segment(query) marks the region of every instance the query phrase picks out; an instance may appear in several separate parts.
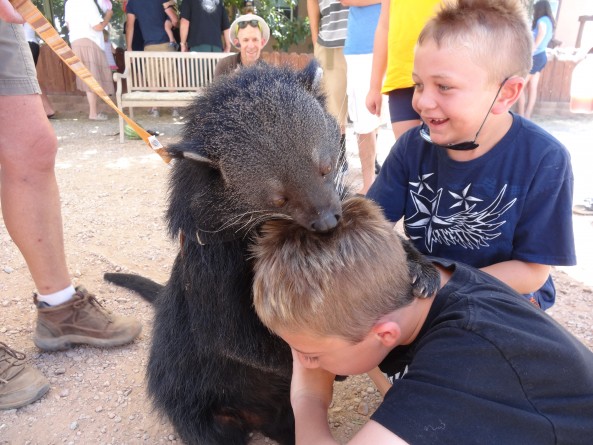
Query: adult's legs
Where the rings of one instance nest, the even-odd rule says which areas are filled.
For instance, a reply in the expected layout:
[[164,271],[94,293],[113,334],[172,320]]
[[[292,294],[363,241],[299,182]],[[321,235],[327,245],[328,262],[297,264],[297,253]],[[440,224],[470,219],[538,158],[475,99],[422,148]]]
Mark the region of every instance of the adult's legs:
[[541,72],[537,72],[530,76],[530,80],[526,87],[528,91],[527,92],[528,96],[527,101],[527,106],[525,112],[525,117],[530,120],[536,103],[538,86]]
[[[71,283],[65,257],[59,192],[54,170],[57,147],[57,140],[43,108],[32,58],[29,51],[21,50],[26,44],[21,27],[0,22],[0,195],[2,212],[6,228],[25,259],[39,294],[37,299],[38,315],[35,343],[42,349],[55,349],[67,347],[74,343],[98,344],[100,339],[101,346],[112,346],[133,340],[140,333],[141,325],[136,321],[110,315],[97,303],[93,296],[82,290],[75,291]],[[45,344],[53,343],[46,348],[41,341]]]
[[93,119],[93,120],[98,118],[97,105],[97,100],[98,96],[95,93],[91,92],[86,92],[86,95],[89,106],[89,119]]
[[55,114],[55,110],[48,97],[47,94],[46,94],[42,92],[41,97],[42,102],[44,110],[46,115],[50,118]]
[[[327,110],[335,117],[339,124],[342,137],[342,141],[345,141],[345,133],[346,121],[348,110],[348,104],[346,88],[347,80],[347,74],[346,61],[343,52],[343,48],[327,48],[317,44],[314,47],[314,54],[323,69],[322,86],[327,97]],[[346,169],[348,164],[346,157],[345,143],[342,143],[340,149],[339,163]]]
[[[0,199],[5,225],[19,248],[24,252],[33,252],[39,243],[42,256],[46,246],[55,242],[55,232],[44,233],[45,220],[39,225],[39,229],[27,234],[26,229],[42,216],[60,219],[60,214],[44,213],[41,209],[52,208],[52,191],[56,183],[49,180],[45,166],[48,161],[52,164],[50,170],[53,174],[53,160],[57,148],[55,136],[48,130],[49,124],[41,105],[41,99],[35,95],[41,92],[37,82],[33,59],[28,52],[22,26],[0,21]],[[25,364],[25,355],[12,349],[0,340],[0,409],[14,409],[31,403],[43,396],[49,388],[49,383],[39,371]],[[48,202],[40,201],[38,207],[28,198],[37,192],[33,189],[39,185],[49,190]],[[45,275],[48,271],[41,263],[27,254],[31,270],[40,270],[39,275]],[[50,255],[49,261],[57,263],[56,275],[58,279],[62,271],[59,262],[64,259]],[[17,151],[20,140],[34,148],[25,154]],[[31,166],[31,172],[19,168],[25,163]],[[32,106],[33,115],[26,114]],[[40,285],[46,281],[40,279]]]
[[366,194],[374,181],[375,177],[376,144],[377,131],[375,130],[370,133],[362,134],[357,134],[357,139],[363,184],[358,193],[362,194]]
[[65,288],[70,284],[70,280],[65,260],[59,192],[54,171],[55,156],[57,151],[57,140],[52,128],[47,119],[39,95],[28,95],[24,96],[0,96],[0,122],[7,123],[0,126],[0,160],[1,208],[6,228],[25,259],[38,291],[42,294],[50,294]]
[[528,96],[529,85],[532,83],[532,74],[528,74],[526,78],[525,84],[523,90],[518,99],[517,104],[517,113],[522,116],[525,116],[525,106],[527,101],[526,96]]

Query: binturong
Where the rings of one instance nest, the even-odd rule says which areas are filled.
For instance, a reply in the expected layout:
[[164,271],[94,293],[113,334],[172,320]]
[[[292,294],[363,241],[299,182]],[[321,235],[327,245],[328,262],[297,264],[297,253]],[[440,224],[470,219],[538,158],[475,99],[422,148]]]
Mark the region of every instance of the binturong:
[[340,132],[337,122],[325,109],[325,100],[319,84],[320,71],[315,61],[299,72],[285,67],[276,68],[265,65],[242,69],[240,74],[224,76],[211,85],[192,105],[181,142],[169,150],[172,156],[189,160],[175,165],[171,181],[170,207],[167,215],[171,234],[175,235],[180,231],[190,238],[198,231],[198,237],[233,232],[239,237],[269,218],[290,218],[309,230],[323,232],[330,230],[337,225],[341,214],[337,164]]

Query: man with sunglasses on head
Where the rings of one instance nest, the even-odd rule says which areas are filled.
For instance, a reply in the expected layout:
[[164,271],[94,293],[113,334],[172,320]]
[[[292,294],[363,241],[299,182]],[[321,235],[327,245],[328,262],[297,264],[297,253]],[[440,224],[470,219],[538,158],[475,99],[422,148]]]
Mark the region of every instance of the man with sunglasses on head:
[[249,66],[263,62],[260,58],[262,50],[269,40],[270,34],[270,29],[266,22],[260,17],[254,14],[246,14],[237,18],[232,24],[230,28],[230,36],[232,44],[239,52],[223,59],[218,63],[215,69],[214,77],[230,74],[243,66]]
[[382,207],[387,217],[394,222],[403,217],[405,231],[422,253],[463,262],[480,269],[499,279],[543,309],[551,307],[555,300],[555,290],[550,275],[551,265],[574,265],[576,261],[572,223],[573,177],[569,153],[559,141],[532,122],[509,112],[521,94],[531,67],[532,37],[524,8],[519,0],[459,0],[455,6],[447,4],[426,24],[417,41],[412,76],[415,84],[412,105],[422,120],[422,125],[409,130],[398,139],[367,195]]
[[197,52],[230,52],[229,21],[227,13],[222,0],[186,0],[181,3],[180,37],[181,41],[180,46],[182,52],[194,51]]

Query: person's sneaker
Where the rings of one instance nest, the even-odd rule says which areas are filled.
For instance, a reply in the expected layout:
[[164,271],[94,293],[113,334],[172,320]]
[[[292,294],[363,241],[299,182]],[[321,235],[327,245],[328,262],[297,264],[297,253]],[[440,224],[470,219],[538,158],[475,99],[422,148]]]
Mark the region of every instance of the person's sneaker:
[[38,309],[38,314],[36,330],[34,336],[34,342],[37,347],[46,351],[54,351],[68,348],[76,344],[85,344],[100,347],[112,347],[129,343],[137,337],[141,330],[140,322],[132,318],[115,316],[101,305],[96,298],[83,287],[78,286],[74,295],[68,302],[55,306],[50,306],[37,300],[38,296],[34,295],[34,301]]
[[179,49],[179,44],[175,42],[169,42],[168,46],[174,49],[174,51],[178,51]]
[[151,108],[148,112],[149,115],[156,118],[160,117],[160,113],[158,109],[156,108]]
[[0,409],[5,410],[19,408],[34,402],[42,397],[49,389],[49,383],[45,377],[36,369],[25,364],[24,361],[26,357],[23,353],[13,350],[4,343],[0,341]]

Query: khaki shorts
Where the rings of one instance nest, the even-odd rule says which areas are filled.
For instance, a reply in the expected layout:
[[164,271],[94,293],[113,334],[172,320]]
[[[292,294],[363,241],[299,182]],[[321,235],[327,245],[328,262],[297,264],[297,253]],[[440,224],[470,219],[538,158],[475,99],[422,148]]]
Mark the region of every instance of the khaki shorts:
[[22,25],[8,23],[0,20],[0,95],[5,96],[12,96],[36,94],[42,94],[37,79],[37,75],[30,48],[25,38]]
[[[144,47],[144,51],[149,52],[173,52],[176,50],[170,46],[168,42],[165,43],[148,45]],[[166,80],[172,78],[175,74],[175,69],[171,66],[167,67],[169,68],[165,68],[161,71],[161,75],[165,75],[165,81],[167,85],[172,85]],[[151,86],[155,86],[153,83]]]
[[345,126],[348,109],[346,87],[347,71],[345,58],[343,54],[343,48],[327,48],[317,44],[314,47],[314,54],[323,69],[322,85],[327,96],[327,106],[328,110],[338,121],[341,126]]

